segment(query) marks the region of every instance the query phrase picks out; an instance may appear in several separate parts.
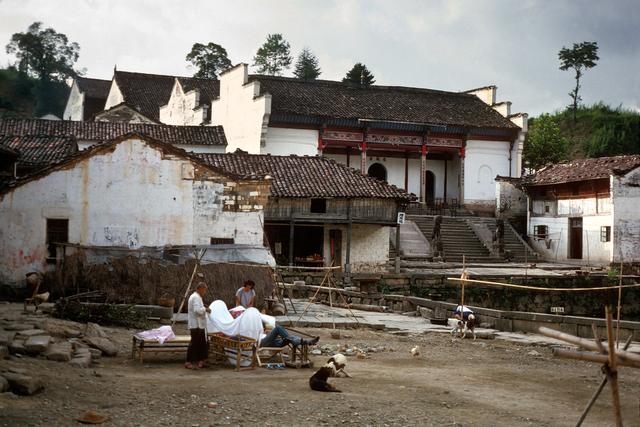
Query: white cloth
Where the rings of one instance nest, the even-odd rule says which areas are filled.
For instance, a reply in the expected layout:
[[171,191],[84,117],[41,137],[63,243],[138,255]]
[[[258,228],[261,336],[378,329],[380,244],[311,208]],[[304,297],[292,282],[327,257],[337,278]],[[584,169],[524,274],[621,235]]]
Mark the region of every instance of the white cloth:
[[462,307],[462,310],[460,305],[459,304],[456,308],[455,312],[461,312],[461,311],[464,313],[473,313],[473,311],[469,308],[466,305]]
[[202,297],[195,290],[189,298],[188,303],[188,328],[191,329],[197,329],[195,328],[205,329],[206,325],[206,309],[203,302]]
[[207,317],[207,329],[209,333],[222,333],[228,336],[234,336],[241,335],[258,340],[264,331],[261,314],[256,308],[248,308],[238,317],[234,319],[230,313],[224,301],[216,300],[209,307],[211,311]]
[[161,344],[167,341],[174,339],[175,335],[171,327],[172,326],[162,326],[158,328],[150,330],[140,332],[136,334],[138,337],[149,340],[151,339],[156,340]]

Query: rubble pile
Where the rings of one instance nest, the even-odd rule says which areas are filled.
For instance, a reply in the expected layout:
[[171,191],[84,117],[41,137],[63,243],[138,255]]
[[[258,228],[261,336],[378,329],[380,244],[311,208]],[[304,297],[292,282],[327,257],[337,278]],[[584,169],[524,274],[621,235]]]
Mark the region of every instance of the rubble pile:
[[[19,360],[26,357],[43,358],[54,361],[65,363],[81,368],[88,368],[97,362],[102,356],[111,357],[118,355],[118,345],[110,339],[105,329],[94,323],[85,324],[57,319],[49,318],[41,313],[28,312],[30,313],[7,313],[0,320],[0,359],[10,359]],[[43,389],[43,383],[26,369],[12,367],[7,369],[0,368],[0,392],[10,391],[15,394],[24,395],[31,395]]]
[[311,349],[311,354],[320,356],[321,355],[332,356],[339,353],[349,356],[354,356],[362,359],[367,358],[373,353],[381,353],[386,351],[391,352],[396,351],[393,348],[384,346],[371,346],[365,343],[358,343],[354,344],[344,343],[340,343],[336,344],[327,344],[319,346],[312,350]]

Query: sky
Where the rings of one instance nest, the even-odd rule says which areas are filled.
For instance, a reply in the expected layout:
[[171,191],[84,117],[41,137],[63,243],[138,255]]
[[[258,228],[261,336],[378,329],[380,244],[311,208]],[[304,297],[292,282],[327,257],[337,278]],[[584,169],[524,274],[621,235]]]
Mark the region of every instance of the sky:
[[[574,86],[574,73],[559,70],[558,50],[583,41],[596,41],[600,47],[598,66],[586,71],[582,81],[581,95],[584,103],[591,104],[599,101],[640,111],[640,0],[470,0],[466,1],[358,0],[228,0],[0,0],[0,44],[8,43],[13,33],[25,31],[34,20],[65,34],[81,46],[78,68],[86,68],[87,77],[110,79],[115,65],[120,70],[176,75],[193,75],[185,59],[193,43],[215,42],[225,47],[232,62],[251,64],[256,51],[269,33],[281,33],[290,44],[294,57],[306,46],[319,58],[323,79],[340,80],[356,61],[366,64],[376,78],[376,84],[421,87],[452,91],[460,91],[492,84],[498,86],[498,101],[512,101],[512,112],[525,112],[533,116],[562,109],[570,103],[568,93]],[[2,49],[0,53],[0,67],[11,63],[15,60]]]

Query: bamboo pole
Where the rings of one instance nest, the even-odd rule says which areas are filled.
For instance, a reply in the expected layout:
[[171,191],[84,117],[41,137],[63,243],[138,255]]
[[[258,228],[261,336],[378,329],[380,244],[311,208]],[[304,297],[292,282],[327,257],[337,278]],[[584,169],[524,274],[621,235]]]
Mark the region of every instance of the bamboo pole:
[[[544,327],[540,327],[539,332],[544,335],[549,337],[558,339],[595,352],[599,352],[599,346],[594,341],[578,337],[552,329]],[[640,355],[626,351],[618,350],[614,352],[617,358],[623,359],[630,362],[640,363]]]
[[[579,350],[574,350],[559,348],[554,348],[552,351],[553,355],[560,358],[578,360],[589,362],[604,364],[607,364],[609,360],[609,355]],[[617,358],[616,359],[618,366],[625,366],[635,368],[640,368],[640,362],[625,360]]]
[[[446,280],[453,281],[457,281],[461,282],[483,284],[502,287],[523,289],[528,290],[534,290],[552,292],[576,292],[599,291],[605,290],[610,291],[612,290],[612,286],[579,288],[552,288],[531,286],[511,284],[497,282],[462,278],[450,277]],[[620,288],[635,288],[640,287],[640,283],[635,283],[637,284],[623,285]]]
[[622,257],[621,257],[619,277],[618,295],[617,308],[616,332],[616,348],[620,347],[619,346],[620,319],[621,311],[621,306],[622,286],[622,282],[623,266]]
[[607,373],[608,380],[610,384],[612,395],[612,400],[616,425],[618,427],[622,427],[622,422],[619,393],[617,371],[617,361],[614,344],[614,333],[612,323],[612,315],[610,306],[608,304],[605,309],[607,328],[607,337],[608,341],[609,357]]

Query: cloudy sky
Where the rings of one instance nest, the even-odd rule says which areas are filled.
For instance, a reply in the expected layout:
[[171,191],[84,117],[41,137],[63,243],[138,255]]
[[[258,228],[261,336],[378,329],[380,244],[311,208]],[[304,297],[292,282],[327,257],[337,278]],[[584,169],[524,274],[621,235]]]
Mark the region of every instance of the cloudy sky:
[[[533,115],[562,108],[570,102],[568,94],[574,82],[572,73],[558,70],[557,52],[561,47],[584,41],[597,41],[600,47],[598,65],[585,73],[582,96],[585,103],[601,101],[640,110],[640,2],[636,0],[493,0],[443,1],[379,0],[291,0],[223,1],[201,0],[0,0],[0,43],[6,44],[13,33],[23,31],[34,21],[41,21],[81,45],[78,66],[86,68],[88,77],[110,79],[114,65],[122,70],[190,76],[193,72],[184,60],[193,43],[214,41],[226,48],[233,63],[250,62],[268,33],[280,32],[288,40],[295,55],[306,45],[319,57],[324,79],[341,79],[354,62],[364,62],[374,74],[378,84],[412,86],[455,91],[493,84],[498,85],[498,101],[511,100],[513,111],[524,111]],[[0,66],[5,66],[14,60],[1,49]]]

